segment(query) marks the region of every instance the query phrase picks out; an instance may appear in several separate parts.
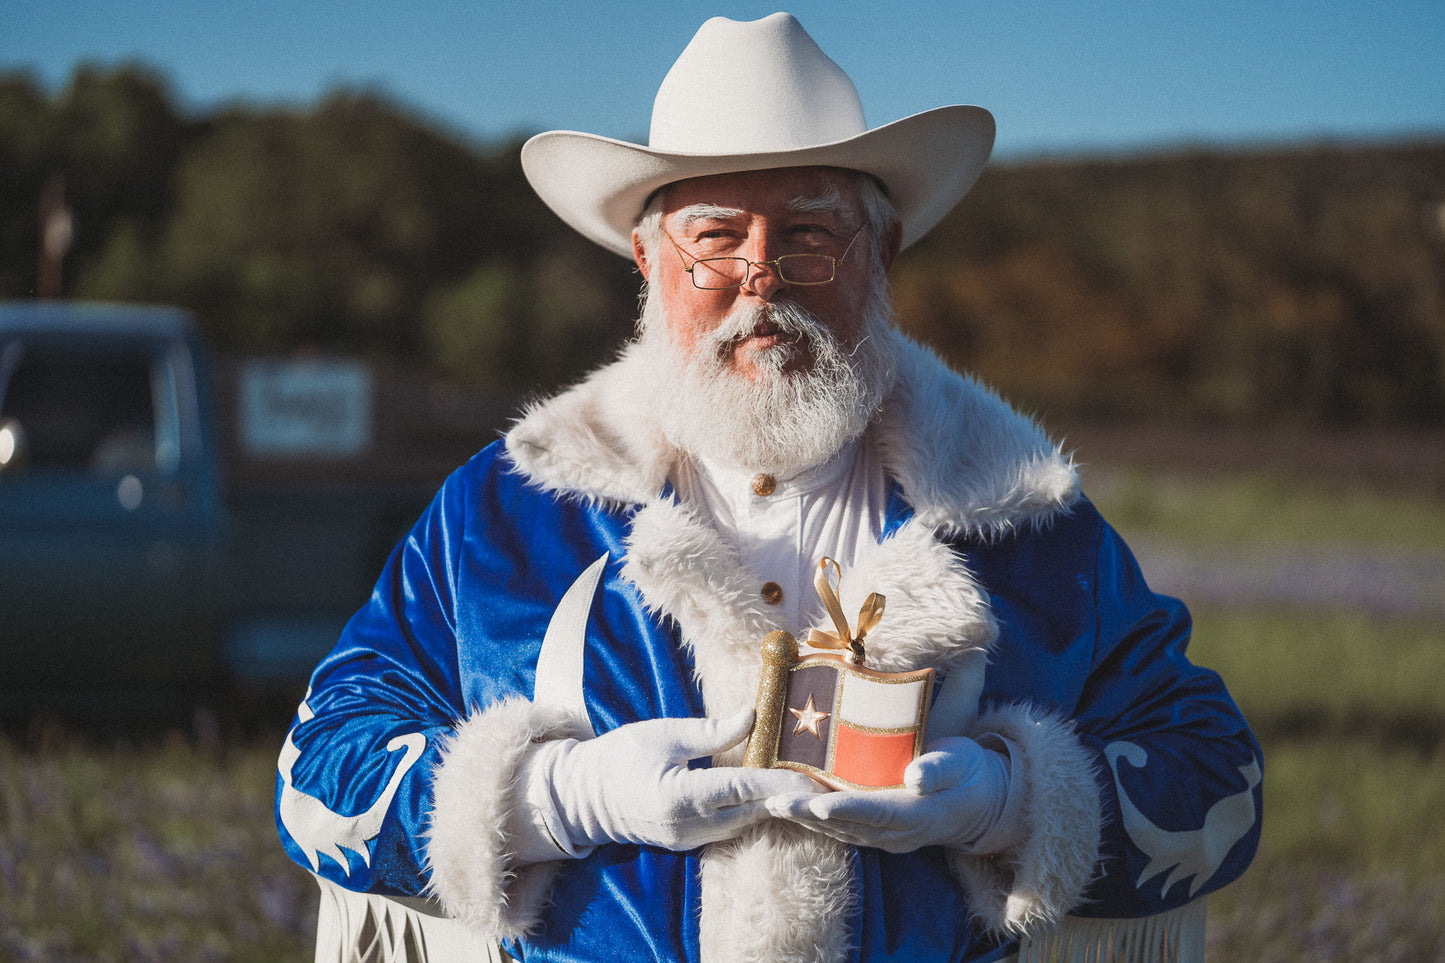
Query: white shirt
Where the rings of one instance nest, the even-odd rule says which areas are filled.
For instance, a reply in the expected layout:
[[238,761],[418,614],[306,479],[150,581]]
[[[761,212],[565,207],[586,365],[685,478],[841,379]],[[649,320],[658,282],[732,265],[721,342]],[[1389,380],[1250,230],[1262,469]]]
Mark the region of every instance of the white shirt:
[[821,556],[835,558],[847,579],[862,546],[878,542],[884,523],[888,489],[881,463],[865,438],[850,443],[829,461],[789,478],[749,472],[696,459],[685,459],[677,468],[673,482],[680,498],[696,507],[737,550],[743,566],[757,578],[759,595],[777,606],[778,625],[802,639],[808,628],[819,624],[831,627],[812,583]]

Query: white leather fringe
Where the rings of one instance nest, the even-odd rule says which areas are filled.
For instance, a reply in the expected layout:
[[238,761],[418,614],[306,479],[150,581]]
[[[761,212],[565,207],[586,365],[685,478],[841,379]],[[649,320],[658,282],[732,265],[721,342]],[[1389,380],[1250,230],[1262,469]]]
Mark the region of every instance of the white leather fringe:
[[[435,901],[416,899],[404,900],[351,892],[323,878],[315,877],[321,889],[315,963],[505,963],[511,959],[496,946],[482,941],[459,922],[442,916]],[[1090,919],[1068,916],[1059,927],[1022,943],[1015,963],[1204,963],[1206,942],[1206,899],[1200,899],[1176,910],[1143,919]]]
[[315,963],[475,963],[500,963],[511,959],[496,946],[482,941],[459,922],[442,916],[436,901],[417,899],[404,900],[349,891],[321,877],[315,877],[320,887]]
[[1068,916],[1059,927],[1021,943],[1016,963],[1204,963],[1206,943],[1206,900],[1201,898],[1178,909],[1154,916],[1137,919],[1092,919]]

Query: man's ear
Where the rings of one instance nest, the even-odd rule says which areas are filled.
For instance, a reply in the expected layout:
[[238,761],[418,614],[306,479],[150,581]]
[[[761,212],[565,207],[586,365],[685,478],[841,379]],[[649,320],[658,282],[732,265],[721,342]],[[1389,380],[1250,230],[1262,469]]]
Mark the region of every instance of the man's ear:
[[632,245],[634,261],[645,280],[650,280],[651,264],[640,232],[634,228],[632,235]]
[[885,272],[888,271],[901,249],[902,226],[900,221],[894,220],[885,232],[880,240],[879,251],[879,257]]

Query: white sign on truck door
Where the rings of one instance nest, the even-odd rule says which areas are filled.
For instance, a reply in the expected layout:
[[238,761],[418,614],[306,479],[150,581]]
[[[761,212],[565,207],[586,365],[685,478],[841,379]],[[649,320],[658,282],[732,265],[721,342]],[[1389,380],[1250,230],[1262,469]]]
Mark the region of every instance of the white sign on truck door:
[[364,455],[371,447],[373,382],[370,370],[363,362],[346,359],[316,360],[251,360],[242,367],[239,397],[239,441],[245,453],[257,457],[336,458]]

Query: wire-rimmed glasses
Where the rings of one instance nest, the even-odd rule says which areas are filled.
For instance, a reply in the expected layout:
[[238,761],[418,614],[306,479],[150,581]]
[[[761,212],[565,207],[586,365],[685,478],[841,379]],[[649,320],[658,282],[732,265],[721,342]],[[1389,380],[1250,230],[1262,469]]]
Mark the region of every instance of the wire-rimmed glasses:
[[836,256],[807,253],[786,254],[766,261],[755,262],[743,257],[734,256],[694,258],[690,265],[686,259],[693,256],[682,249],[670,234],[664,233],[683,259],[684,268],[691,276],[694,286],[702,290],[724,290],[742,286],[747,283],[754,266],[772,266],[785,283],[799,286],[822,285],[830,283],[835,279],[838,266],[847,256],[862,230],[861,225],[849,242],[842,255]]

